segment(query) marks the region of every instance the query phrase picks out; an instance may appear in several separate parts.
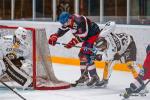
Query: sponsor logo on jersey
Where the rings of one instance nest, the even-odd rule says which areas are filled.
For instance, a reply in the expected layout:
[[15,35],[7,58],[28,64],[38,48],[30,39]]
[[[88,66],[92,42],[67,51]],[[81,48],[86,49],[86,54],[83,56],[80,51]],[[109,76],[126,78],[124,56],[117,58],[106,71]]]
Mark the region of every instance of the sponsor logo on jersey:
[[6,51],[9,52],[15,52],[19,54],[23,55],[24,51],[23,53],[23,50],[16,48],[6,48]]
[[12,40],[12,38],[4,37],[2,38],[5,40]]

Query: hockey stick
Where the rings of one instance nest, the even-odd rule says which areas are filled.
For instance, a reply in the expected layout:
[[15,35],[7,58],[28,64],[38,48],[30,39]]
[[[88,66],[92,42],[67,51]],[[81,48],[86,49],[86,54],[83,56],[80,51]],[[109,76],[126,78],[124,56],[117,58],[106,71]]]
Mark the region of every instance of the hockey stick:
[[[99,51],[99,50],[95,48],[91,48],[78,46],[72,46],[78,48],[87,49],[94,53],[98,51]],[[65,46],[66,45],[68,44],[57,42],[56,43],[56,44]]]
[[150,79],[145,83],[144,88],[147,86],[150,81]]
[[17,92],[14,90],[9,86],[2,81],[0,80],[1,83],[13,92],[17,95],[23,100],[28,100],[25,98]]
[[[66,46],[68,44],[57,42],[55,43],[61,45]],[[72,46],[78,48],[83,48],[80,46]]]

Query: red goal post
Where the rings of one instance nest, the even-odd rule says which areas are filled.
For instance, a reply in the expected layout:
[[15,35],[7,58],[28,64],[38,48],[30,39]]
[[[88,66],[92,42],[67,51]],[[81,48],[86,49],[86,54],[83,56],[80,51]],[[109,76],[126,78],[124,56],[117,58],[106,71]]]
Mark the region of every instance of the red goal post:
[[[32,52],[31,57],[32,63],[33,85],[33,89],[38,90],[52,90],[65,89],[70,87],[70,84],[67,82],[62,81],[57,79],[54,73],[51,59],[47,59],[51,57],[49,47],[48,45],[46,33],[45,29],[39,28],[24,28],[29,31],[28,32],[29,41],[28,42],[30,43]],[[19,27],[9,26],[0,26],[0,37],[2,37],[6,35],[13,35],[15,30]]]

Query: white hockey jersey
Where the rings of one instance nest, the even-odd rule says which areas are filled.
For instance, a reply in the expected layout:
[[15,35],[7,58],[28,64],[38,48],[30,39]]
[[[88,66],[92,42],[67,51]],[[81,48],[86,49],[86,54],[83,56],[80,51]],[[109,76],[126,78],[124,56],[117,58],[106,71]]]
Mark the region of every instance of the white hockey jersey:
[[120,55],[122,55],[126,50],[132,40],[131,35],[124,33],[110,33],[106,35],[105,36],[104,38],[106,39],[108,47],[107,48],[103,53],[99,52],[98,53],[98,54],[102,54],[102,59],[105,61],[112,61],[114,59],[114,55],[117,53]]
[[3,56],[6,56],[6,54],[13,53],[18,57],[16,58],[20,57],[24,57],[25,59],[28,58],[32,58],[31,55],[32,57],[31,50],[30,46],[25,45],[23,44],[19,44],[19,46],[17,46],[12,42],[14,42],[13,37],[13,35],[6,35],[8,36],[4,36],[0,38],[0,58],[3,59]]

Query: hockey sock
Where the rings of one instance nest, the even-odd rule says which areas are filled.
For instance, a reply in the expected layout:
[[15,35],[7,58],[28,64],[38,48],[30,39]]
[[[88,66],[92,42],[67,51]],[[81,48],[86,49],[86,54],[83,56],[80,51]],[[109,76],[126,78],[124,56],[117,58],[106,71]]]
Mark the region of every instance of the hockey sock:
[[88,70],[84,69],[81,69],[81,75],[85,75],[88,76]]
[[96,68],[95,68],[91,70],[89,70],[89,73],[91,77],[95,76],[99,76],[97,74]]

